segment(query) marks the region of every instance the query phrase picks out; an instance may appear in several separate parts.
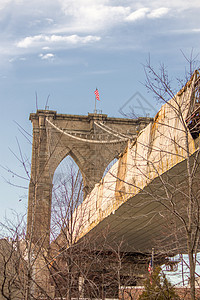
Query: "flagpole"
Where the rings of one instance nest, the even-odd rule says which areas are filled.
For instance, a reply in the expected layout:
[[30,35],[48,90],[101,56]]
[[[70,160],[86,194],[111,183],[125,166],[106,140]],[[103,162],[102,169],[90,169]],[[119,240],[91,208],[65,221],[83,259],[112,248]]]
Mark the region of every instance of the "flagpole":
[[94,113],[96,114],[96,94],[95,97],[95,109]]
[[152,248],[152,267],[154,270],[154,248]]

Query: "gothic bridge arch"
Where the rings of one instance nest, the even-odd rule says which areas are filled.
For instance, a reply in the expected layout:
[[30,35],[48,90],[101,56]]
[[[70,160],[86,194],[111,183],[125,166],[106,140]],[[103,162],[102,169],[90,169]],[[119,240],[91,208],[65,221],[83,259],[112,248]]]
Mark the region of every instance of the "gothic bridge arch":
[[134,139],[139,131],[145,127],[151,120],[150,118],[127,119],[121,118],[110,118],[103,114],[88,114],[87,116],[59,114],[55,111],[43,110],[39,110],[35,113],[30,114],[30,119],[32,123],[33,129],[32,160],[31,167],[31,178],[29,188],[28,219],[27,232],[28,236],[32,231],[32,238],[35,243],[41,241],[47,248],[49,244],[49,237],[51,212],[52,183],[54,172],[63,159],[68,155],[72,157],[78,166],[82,174],[85,194],[89,193],[96,183],[100,181],[107,165],[125,149],[128,139]]

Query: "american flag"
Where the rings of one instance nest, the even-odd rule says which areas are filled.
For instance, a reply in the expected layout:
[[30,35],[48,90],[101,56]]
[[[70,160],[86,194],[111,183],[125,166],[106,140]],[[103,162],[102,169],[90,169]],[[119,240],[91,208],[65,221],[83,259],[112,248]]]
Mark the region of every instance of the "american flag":
[[95,91],[96,92],[94,92],[97,100],[100,101],[99,93],[97,87]]
[[151,274],[153,271],[153,262],[152,258],[151,258],[148,268],[148,272]]

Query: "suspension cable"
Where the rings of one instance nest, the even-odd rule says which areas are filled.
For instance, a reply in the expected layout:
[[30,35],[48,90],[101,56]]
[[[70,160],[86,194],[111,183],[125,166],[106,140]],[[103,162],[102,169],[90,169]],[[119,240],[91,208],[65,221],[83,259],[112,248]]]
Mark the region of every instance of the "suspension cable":
[[71,138],[84,142],[88,143],[105,144],[122,143],[126,142],[130,139],[126,138],[122,138],[119,140],[107,140],[109,141],[104,140],[100,141],[101,140],[94,140],[86,139],[75,136],[70,133],[67,132],[61,129],[54,124],[47,118],[46,117],[46,121],[54,128],[65,135]]

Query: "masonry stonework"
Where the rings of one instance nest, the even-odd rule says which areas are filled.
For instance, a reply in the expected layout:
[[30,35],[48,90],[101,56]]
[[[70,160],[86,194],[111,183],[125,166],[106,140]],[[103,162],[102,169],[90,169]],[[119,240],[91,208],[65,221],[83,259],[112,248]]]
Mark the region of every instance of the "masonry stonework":
[[[87,116],[75,115],[59,114],[55,111],[43,110],[39,110],[35,113],[30,114],[30,119],[32,123],[33,129],[32,160],[31,169],[31,178],[29,188],[28,219],[27,234],[31,238],[34,243],[39,243],[48,249],[49,243],[51,212],[52,184],[54,172],[63,159],[69,155],[73,158],[82,173],[85,195],[90,192],[96,183],[100,181],[108,164],[124,150],[127,143],[125,137],[132,139],[136,137],[138,132],[145,127],[151,120],[151,118],[125,119],[126,118],[111,118],[104,114],[88,114]],[[98,122],[102,125],[96,126]],[[52,123],[54,127],[48,125]]]

